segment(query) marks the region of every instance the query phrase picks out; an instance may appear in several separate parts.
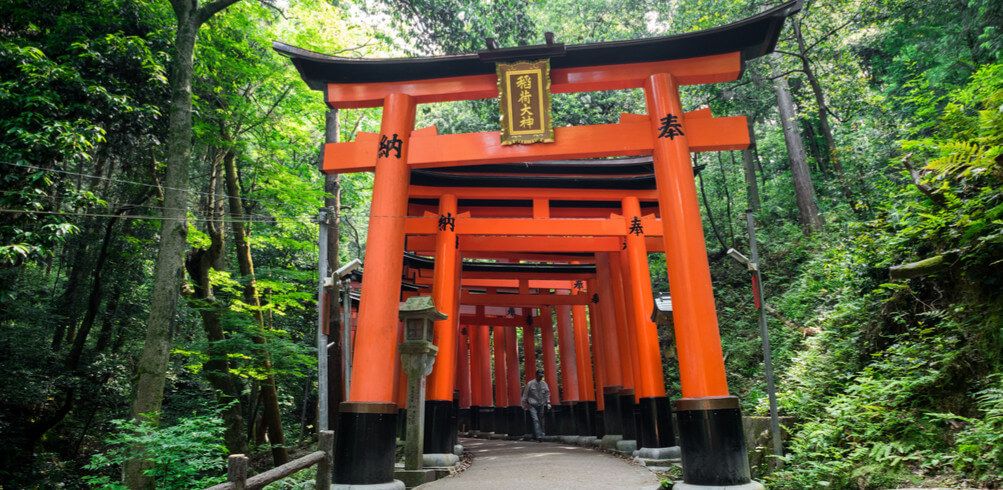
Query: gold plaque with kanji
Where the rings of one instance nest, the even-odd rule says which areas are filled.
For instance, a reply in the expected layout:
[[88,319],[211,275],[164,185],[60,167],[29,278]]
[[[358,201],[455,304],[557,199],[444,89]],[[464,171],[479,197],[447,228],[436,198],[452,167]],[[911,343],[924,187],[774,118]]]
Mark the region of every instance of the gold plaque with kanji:
[[508,63],[497,63],[498,88],[500,96],[501,145],[517,144],[525,144],[554,141],[554,133],[551,113],[550,72],[549,59],[533,61],[524,61]]

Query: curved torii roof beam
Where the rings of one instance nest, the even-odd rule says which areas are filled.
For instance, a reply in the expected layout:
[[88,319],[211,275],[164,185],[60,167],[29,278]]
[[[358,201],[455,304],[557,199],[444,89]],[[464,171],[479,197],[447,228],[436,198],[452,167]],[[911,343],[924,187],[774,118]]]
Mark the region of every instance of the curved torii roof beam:
[[[738,53],[739,69],[732,76],[738,77],[741,63],[765,55],[773,50],[785,18],[801,8],[800,0],[786,3],[753,16],[719,27],[676,35],[633,40],[593,43],[567,46],[564,53],[551,57],[555,92],[559,92],[568,73],[581,73],[581,68],[605,65],[638,64]],[[496,92],[494,63],[485,62],[483,54],[492,53],[506,55],[509,59],[540,58],[540,54],[532,51],[533,47],[523,47],[461,55],[413,58],[365,59],[329,56],[276,42],[272,45],[277,52],[289,57],[309,86],[317,90],[323,90],[326,84],[337,84],[345,89],[362,84],[404,82],[450,78],[487,76],[491,81],[482,89],[481,97],[492,97]],[[588,85],[584,90],[598,90]],[[459,100],[447,98],[433,101]]]

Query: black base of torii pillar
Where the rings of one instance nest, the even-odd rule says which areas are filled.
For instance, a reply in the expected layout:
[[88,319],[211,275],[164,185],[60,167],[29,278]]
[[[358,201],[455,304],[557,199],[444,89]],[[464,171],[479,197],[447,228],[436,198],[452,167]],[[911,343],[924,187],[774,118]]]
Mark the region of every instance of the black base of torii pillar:
[[620,404],[619,393],[623,388],[620,386],[609,386],[604,387],[603,394],[605,408],[604,413],[604,427],[606,435],[623,435],[623,424]]
[[733,396],[681,399],[674,402],[680,438],[684,483],[676,483],[673,490],[706,490],[711,488],[734,490],[757,490],[765,488],[762,484],[752,481],[742,424],[742,417],[738,398]]
[[398,409],[394,403],[372,403],[342,402],[339,407],[337,430],[338,443],[335,447],[333,475],[334,488],[348,488],[357,485],[375,485],[381,488],[404,488],[402,484],[394,479],[394,467],[396,452],[396,440]]
[[676,439],[672,423],[671,403],[667,397],[651,397],[640,399],[638,403],[639,421],[639,430],[637,444],[639,448],[667,448],[676,446]]
[[457,409],[453,401],[437,400],[425,400],[424,438],[424,453],[429,454],[449,454],[453,453],[457,435]]

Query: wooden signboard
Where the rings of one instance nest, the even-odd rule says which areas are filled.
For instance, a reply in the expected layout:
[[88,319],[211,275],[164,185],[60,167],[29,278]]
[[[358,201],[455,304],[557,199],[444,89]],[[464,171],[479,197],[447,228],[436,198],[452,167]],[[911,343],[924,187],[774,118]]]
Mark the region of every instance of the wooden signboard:
[[550,76],[550,67],[548,59],[533,61],[524,61],[508,63],[497,63],[498,86],[500,98],[501,144],[505,145],[544,142],[554,142],[554,136],[551,111]]

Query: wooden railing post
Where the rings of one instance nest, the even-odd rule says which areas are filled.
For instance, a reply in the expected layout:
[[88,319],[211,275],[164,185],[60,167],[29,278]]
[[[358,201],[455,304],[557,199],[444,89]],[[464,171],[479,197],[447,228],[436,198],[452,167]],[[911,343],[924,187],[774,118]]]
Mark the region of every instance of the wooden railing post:
[[228,455],[227,466],[228,467],[227,476],[228,481],[232,483],[235,490],[245,490],[247,477],[248,465],[248,456],[241,454]]
[[331,485],[333,462],[333,455],[334,435],[333,431],[327,430],[321,430],[318,435],[318,450],[323,451],[326,456],[318,462],[316,474],[315,487],[318,490],[328,490]]

